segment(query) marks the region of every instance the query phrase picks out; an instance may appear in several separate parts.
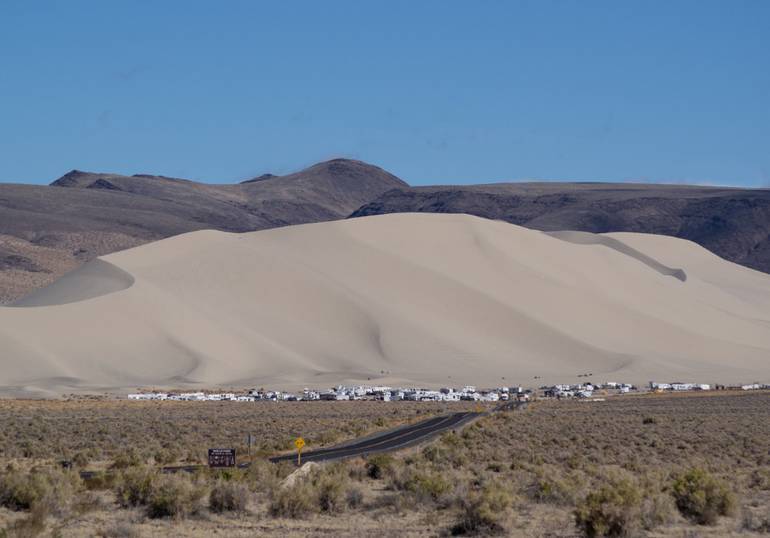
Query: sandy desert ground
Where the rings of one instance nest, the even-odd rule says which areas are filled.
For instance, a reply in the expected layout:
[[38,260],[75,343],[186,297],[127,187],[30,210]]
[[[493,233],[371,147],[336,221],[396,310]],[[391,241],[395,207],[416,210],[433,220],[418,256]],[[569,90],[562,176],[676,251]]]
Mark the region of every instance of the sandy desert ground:
[[43,395],[104,390],[119,391],[141,386],[267,386],[286,389],[350,382],[501,385],[576,381],[579,374],[591,373],[594,381],[610,380],[643,383],[653,379],[710,382],[770,381],[770,276],[723,260],[691,242],[668,237],[626,233],[595,235],[575,232],[545,233],[465,215],[393,214],[238,234],[201,230],[112,254],[90,263],[11,307],[0,308],[0,385],[4,394]]

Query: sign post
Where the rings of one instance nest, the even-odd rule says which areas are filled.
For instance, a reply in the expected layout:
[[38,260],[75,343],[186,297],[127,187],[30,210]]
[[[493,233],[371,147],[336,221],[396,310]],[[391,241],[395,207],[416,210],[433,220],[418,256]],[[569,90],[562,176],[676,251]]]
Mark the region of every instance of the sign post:
[[297,454],[297,465],[301,467],[301,455],[302,449],[305,445],[305,441],[302,437],[298,437],[295,441],[294,443],[296,448],[297,448],[298,453]]
[[249,461],[251,461],[251,448],[254,443],[255,445],[255,437],[250,433],[246,435],[247,453]]

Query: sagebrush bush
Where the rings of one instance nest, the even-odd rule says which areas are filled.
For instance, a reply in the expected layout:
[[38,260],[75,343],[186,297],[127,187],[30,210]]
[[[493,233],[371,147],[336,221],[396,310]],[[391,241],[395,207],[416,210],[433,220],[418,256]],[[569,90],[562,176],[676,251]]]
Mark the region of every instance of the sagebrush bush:
[[117,503],[124,508],[146,506],[148,517],[157,518],[169,517],[180,518],[196,513],[200,510],[202,500],[206,493],[206,488],[199,484],[193,482],[188,475],[160,475],[154,470],[147,467],[131,467],[124,470],[116,481],[114,490]]
[[277,465],[264,460],[257,460],[252,462],[244,472],[243,476],[243,480],[254,491],[262,493],[269,493],[278,487],[282,479],[292,471],[283,465]]
[[762,514],[756,514],[748,507],[744,507],[742,512],[741,523],[741,530],[762,534],[770,534],[770,513]]
[[343,462],[312,469],[304,475],[292,477],[293,481],[285,482],[272,493],[269,511],[274,517],[284,517],[299,518],[316,512],[329,513],[341,513],[349,506],[355,505],[361,501],[362,495],[360,491],[351,493],[352,489],[349,476],[349,470]]
[[574,503],[577,494],[575,485],[564,479],[564,473],[550,467],[541,467],[536,470],[534,479],[528,489],[529,496],[534,500],[538,502],[560,505],[568,505]]
[[116,484],[120,479],[120,475],[112,472],[99,471],[88,477],[83,479],[83,484],[87,490],[109,490],[114,488]]
[[90,463],[90,459],[89,454],[85,451],[80,450],[72,458],[72,462],[76,467],[81,468],[85,468]]
[[462,439],[453,431],[442,434],[440,438],[440,442],[445,445],[449,447],[460,448],[463,444]]
[[452,485],[442,473],[435,471],[414,471],[409,468],[401,480],[397,482],[398,488],[409,492],[420,502],[438,502],[452,490]]
[[369,472],[366,460],[362,458],[354,458],[356,459],[345,460],[345,469],[349,479],[360,482],[366,480],[369,476]]
[[122,451],[115,456],[110,466],[111,469],[117,469],[119,470],[143,465],[145,463],[138,450],[134,448],[130,448],[130,449]]
[[201,502],[206,493],[205,487],[192,483],[188,477],[180,475],[165,475],[158,478],[153,485],[151,493],[147,503],[147,515],[152,518],[161,518],[170,517],[179,519],[200,512]]
[[228,512],[245,512],[247,507],[250,495],[250,491],[244,484],[231,481],[219,480],[212,488],[209,499],[209,506],[212,511],[217,513]]
[[433,463],[439,463],[444,461],[443,452],[447,449],[438,445],[438,444],[433,443],[424,447],[422,451],[422,455],[424,459]]
[[750,478],[749,485],[752,489],[766,490],[770,490],[770,467],[763,467],[754,470]]
[[337,513],[342,512],[346,508],[347,502],[346,495],[347,491],[346,482],[342,480],[339,475],[322,473],[316,479],[314,485],[316,492],[318,506],[321,512],[330,513]]
[[509,491],[499,483],[490,483],[485,486],[480,494],[474,494],[464,499],[460,514],[451,529],[452,535],[482,535],[486,536],[498,534],[502,534],[505,530],[502,521],[508,509],[512,503],[512,497]]
[[630,535],[641,526],[641,512],[642,492],[629,478],[621,478],[601,486],[596,490],[589,493],[583,501],[579,502],[574,512],[577,527],[588,537],[621,537]]
[[62,515],[66,513],[71,509],[77,494],[82,487],[82,483],[76,473],[57,469],[41,468],[29,471],[9,470],[0,475],[0,504],[12,510],[42,510],[45,514]]
[[155,462],[160,465],[168,465],[178,461],[181,456],[180,452],[174,448],[160,448],[153,453],[152,457]]
[[661,525],[669,524],[672,521],[675,509],[672,499],[670,495],[659,490],[650,489],[652,490],[644,490],[641,508],[641,525],[646,530],[651,530]]
[[46,527],[46,520],[48,515],[44,508],[35,505],[27,516],[19,519],[14,522],[5,530],[0,530],[0,538],[35,538],[44,532]]
[[18,470],[8,470],[0,478],[0,505],[13,510],[29,510],[45,493],[45,483],[41,476],[23,472]]
[[158,476],[156,472],[149,468],[145,467],[133,467],[125,469],[116,480],[114,490],[117,502],[122,507],[127,508],[147,505],[152,494],[154,486]]
[[394,466],[394,458],[389,454],[377,454],[369,457],[366,461],[366,466],[368,477],[375,479],[382,479],[392,473]]
[[298,480],[293,486],[277,488],[272,494],[269,506],[269,513],[274,517],[302,518],[317,511],[317,503],[313,489],[311,485],[308,481],[302,481]]
[[362,506],[364,498],[364,493],[360,488],[356,487],[352,487],[348,489],[346,497],[347,505],[350,508],[357,508]]
[[693,468],[677,476],[672,485],[672,493],[677,507],[682,515],[699,524],[706,525],[714,525],[717,521],[719,516],[731,515],[734,511],[736,504],[734,495],[727,485],[721,482],[705,470],[700,468]]

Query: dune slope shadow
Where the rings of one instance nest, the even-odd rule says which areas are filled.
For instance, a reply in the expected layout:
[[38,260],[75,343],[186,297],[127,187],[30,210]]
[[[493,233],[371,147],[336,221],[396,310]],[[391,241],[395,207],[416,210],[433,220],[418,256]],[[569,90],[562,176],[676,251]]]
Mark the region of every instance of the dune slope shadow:
[[663,264],[651,257],[614,238],[588,232],[570,231],[559,231],[557,232],[544,232],[548,235],[561,240],[575,244],[586,245],[601,245],[610,248],[633,258],[649,267],[659,273],[665,276],[671,276],[683,282],[687,280],[687,275],[683,269],[670,267]]
[[7,306],[16,307],[34,307],[60,305],[77,302],[105,295],[126,289],[132,286],[135,280],[132,275],[120,268],[108,262],[97,258],[66,274],[48,286],[34,292]]

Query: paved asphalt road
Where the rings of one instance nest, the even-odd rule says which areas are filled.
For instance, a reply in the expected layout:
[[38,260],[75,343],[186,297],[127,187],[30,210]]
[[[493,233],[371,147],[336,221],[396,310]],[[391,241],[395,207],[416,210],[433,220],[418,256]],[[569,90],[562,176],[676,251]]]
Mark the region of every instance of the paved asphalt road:
[[[335,460],[397,450],[418,444],[446,431],[455,429],[485,413],[461,412],[448,415],[444,415],[424,420],[418,423],[389,430],[333,447],[303,452],[302,457],[302,462],[319,462]],[[161,468],[162,473],[193,472],[205,466],[196,465],[170,466]],[[276,463],[282,461],[296,461],[297,457],[296,453],[273,457],[269,461]],[[80,476],[84,479],[93,478],[97,473],[93,471],[81,471]],[[241,469],[249,466],[251,462],[244,462],[237,465]]]
[[[307,451],[302,453],[302,462],[320,462],[362,456],[405,448],[425,441],[439,434],[459,427],[481,415],[481,413],[461,412],[428,419],[412,425],[398,428],[374,435],[358,441],[330,448]],[[291,461],[296,461],[297,455],[295,453],[271,458],[270,462]]]
[[[336,460],[398,450],[424,442],[444,432],[456,429],[475,419],[488,414],[488,412],[460,412],[447,415],[433,417],[411,425],[404,426],[378,433],[333,447],[303,452],[302,457],[302,462],[319,462]],[[206,466],[194,465],[165,467],[160,470],[165,473],[173,473],[181,471],[192,472]],[[526,408],[527,403],[507,402],[496,407],[493,412]],[[273,457],[269,461],[276,463],[282,461],[296,461],[297,457],[296,453]],[[85,479],[92,478],[96,473],[92,471],[80,471],[81,478]],[[239,469],[249,467],[249,461],[238,464]]]

